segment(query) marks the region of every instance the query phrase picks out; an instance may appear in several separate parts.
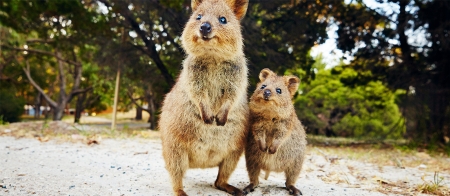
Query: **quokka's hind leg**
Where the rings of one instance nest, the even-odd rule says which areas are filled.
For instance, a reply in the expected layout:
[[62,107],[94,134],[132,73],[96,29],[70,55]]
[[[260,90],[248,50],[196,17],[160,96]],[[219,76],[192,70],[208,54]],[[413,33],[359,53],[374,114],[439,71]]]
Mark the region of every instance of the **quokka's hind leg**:
[[220,163],[219,168],[218,176],[215,182],[215,186],[220,190],[226,191],[227,193],[238,196],[244,196],[243,192],[239,189],[229,184],[228,185],[228,180],[232,173],[235,169],[236,167],[243,150],[239,149],[230,153],[231,154],[227,157]]
[[295,187],[295,184],[300,174],[301,169],[301,165],[300,168],[290,168],[285,171],[286,179],[286,184],[285,182],[286,187],[290,194],[295,195],[293,196],[298,196],[302,195],[302,193],[299,189]]
[[253,192],[255,188],[259,185],[259,177],[261,170],[259,165],[252,161],[248,160],[246,161],[247,169],[250,181],[250,184],[243,189],[244,193],[247,194],[250,192]]
[[187,196],[183,189],[183,178],[189,166],[189,162],[188,158],[187,153],[179,149],[178,149],[170,148],[172,149],[167,149],[163,150],[163,153],[166,165],[166,168],[171,178],[173,190],[176,196]]

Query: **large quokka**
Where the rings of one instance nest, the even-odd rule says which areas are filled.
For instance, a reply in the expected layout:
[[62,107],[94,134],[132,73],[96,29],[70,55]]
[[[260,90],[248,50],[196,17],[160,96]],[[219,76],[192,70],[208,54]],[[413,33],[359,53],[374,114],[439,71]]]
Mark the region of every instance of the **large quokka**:
[[166,96],[163,105],[159,123],[159,128],[161,132],[163,156],[172,181],[173,189],[176,195],[186,195],[183,189],[183,177],[188,168],[202,168],[219,167],[218,175],[214,185],[219,189],[235,195],[243,195],[242,190],[228,184],[228,179],[237,166],[238,161],[244,150],[248,127],[248,103],[247,99],[248,71],[243,51],[243,39],[241,34],[240,21],[247,12],[248,0],[192,0],[191,4],[193,13],[186,25],[182,34],[182,45],[187,55],[183,63],[183,68],[174,87]]
[[298,119],[293,105],[291,100],[298,88],[299,84],[299,79],[294,76],[278,76],[273,72],[266,68],[261,71],[259,76],[260,80],[254,93],[250,99],[249,107],[250,109],[250,127],[251,131],[248,137],[245,150],[246,164],[249,175],[250,183],[244,190],[245,193],[251,192],[258,186],[259,182],[258,178],[261,170],[265,170],[267,179],[269,171],[281,172],[285,172],[286,180],[285,184],[290,193],[296,195],[302,195],[301,191],[295,187],[295,183],[299,176],[303,162],[307,143],[305,131],[301,123]]

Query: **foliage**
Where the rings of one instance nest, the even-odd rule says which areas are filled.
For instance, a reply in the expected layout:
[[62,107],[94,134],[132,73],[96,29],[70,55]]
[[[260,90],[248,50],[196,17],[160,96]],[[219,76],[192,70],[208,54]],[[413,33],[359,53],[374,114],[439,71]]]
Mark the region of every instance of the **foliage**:
[[[16,67],[18,73],[26,72],[26,78],[36,90],[26,93],[36,97],[43,95],[46,103],[53,109],[53,120],[61,120],[63,111],[73,98],[81,94],[85,94],[92,88],[92,84],[86,84],[82,69],[89,65],[92,60],[91,49],[96,44],[88,45],[96,36],[107,38],[105,20],[94,10],[95,6],[78,1],[70,0],[65,0],[54,2],[28,1],[9,1],[0,5],[2,23],[12,35],[1,45],[12,57],[14,61],[10,62],[8,67]],[[38,107],[43,103],[36,98],[26,101]],[[80,90],[80,86],[85,88]]]
[[[333,15],[338,25],[337,33],[339,37],[337,41],[338,48],[354,57],[349,66],[359,72],[369,71],[373,74],[365,80],[381,80],[393,91],[400,90],[408,92],[399,98],[399,105],[407,121],[406,127],[409,139],[444,142],[450,135],[449,128],[450,124],[450,82],[447,78],[450,74],[449,63],[450,46],[448,37],[450,30],[450,2],[437,0],[424,1],[402,0],[376,0],[382,4],[379,8],[372,8],[366,5],[364,0],[356,0],[344,8],[341,13]],[[382,8],[387,6],[393,9],[392,13],[386,12]]]
[[328,18],[335,6],[340,5],[342,1],[294,1],[280,0],[278,1],[250,1],[248,10],[246,15],[242,22],[245,50],[245,54],[249,64],[251,86],[257,83],[260,70],[267,68],[279,73],[283,73],[288,70],[294,70],[296,75],[300,77],[303,82],[308,82],[315,77],[312,67],[314,61],[309,55],[309,51],[314,45],[323,43],[327,37],[326,29],[329,24]]
[[0,121],[5,122],[16,122],[20,121],[20,116],[23,114],[24,110],[24,100],[19,97],[16,96],[12,93],[10,91],[0,90],[0,117],[1,117]]
[[352,69],[341,66],[337,66],[331,70],[326,70],[320,67],[320,63],[316,63],[315,67],[319,67],[315,80],[308,84],[302,84],[300,88],[302,93],[296,97],[295,104],[298,115],[307,128],[308,132],[319,134],[326,134],[330,136],[339,136],[378,139],[390,139],[401,138],[404,133],[404,120],[400,113],[399,109],[395,102],[397,96],[403,92],[393,92],[379,81],[371,81],[364,85],[355,84],[351,86],[345,84],[356,79],[361,74]]
[[8,123],[7,122],[3,120],[3,115],[0,115],[0,125],[4,125]]

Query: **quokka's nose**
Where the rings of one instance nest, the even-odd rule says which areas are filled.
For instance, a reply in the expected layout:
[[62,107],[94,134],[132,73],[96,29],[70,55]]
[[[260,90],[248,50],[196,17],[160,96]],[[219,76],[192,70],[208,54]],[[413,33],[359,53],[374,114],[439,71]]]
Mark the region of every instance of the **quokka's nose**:
[[209,22],[206,22],[202,23],[200,27],[200,31],[203,37],[207,37],[208,35],[211,31],[211,24]]
[[269,89],[265,89],[267,90],[264,90],[263,95],[265,100],[266,99],[267,100],[271,95],[271,91]]

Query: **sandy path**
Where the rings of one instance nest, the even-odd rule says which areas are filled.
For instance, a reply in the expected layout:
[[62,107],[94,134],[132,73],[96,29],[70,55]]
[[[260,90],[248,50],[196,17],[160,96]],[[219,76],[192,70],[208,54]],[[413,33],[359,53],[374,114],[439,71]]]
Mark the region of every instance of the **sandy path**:
[[[79,143],[66,143],[53,141],[42,143],[34,139],[16,139],[12,137],[0,137],[0,195],[143,195],[172,195],[171,188],[168,174],[164,167],[164,163],[161,153],[161,145],[159,140],[128,139],[116,140],[103,140],[100,145],[89,146]],[[422,171],[414,168],[400,169],[385,167],[382,172],[373,165],[345,160],[327,161],[324,157],[310,150],[301,176],[297,183],[297,187],[306,195],[386,195],[374,190],[379,185],[372,179],[375,175],[391,181],[408,179],[407,183],[414,184],[419,182]],[[202,169],[188,170],[184,180],[185,191],[190,195],[228,195],[212,187],[217,173],[217,168],[210,169]],[[261,186],[249,195],[288,195],[287,191],[281,188],[284,184],[284,178],[282,174],[272,173],[268,180],[261,180]],[[243,157],[229,182],[241,189],[247,185],[248,179]],[[346,183],[338,182],[343,177]],[[323,179],[331,179],[326,184]],[[418,174],[415,178],[412,173]],[[396,195],[394,190],[391,195]]]

